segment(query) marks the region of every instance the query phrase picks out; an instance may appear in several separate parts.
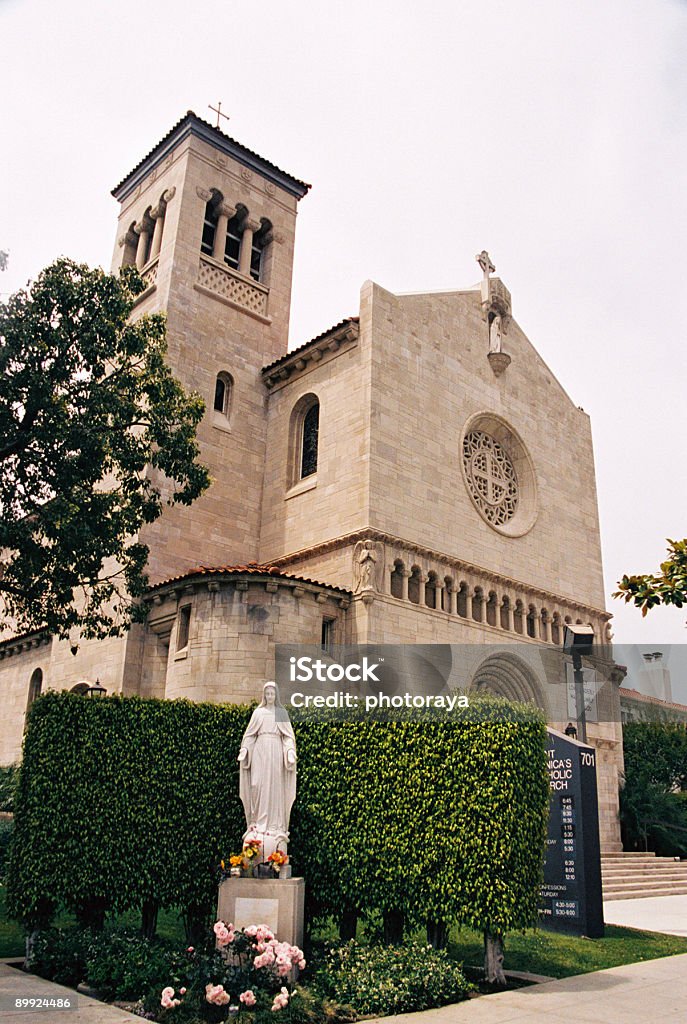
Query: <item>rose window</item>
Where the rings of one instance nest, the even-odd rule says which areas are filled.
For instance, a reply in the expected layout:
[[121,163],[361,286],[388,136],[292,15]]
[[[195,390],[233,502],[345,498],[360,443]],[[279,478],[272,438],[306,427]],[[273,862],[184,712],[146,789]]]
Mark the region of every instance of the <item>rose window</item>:
[[515,514],[518,503],[518,480],[513,464],[505,448],[484,431],[472,430],[465,437],[463,443],[463,459],[466,478],[472,498],[480,512],[489,523],[496,526],[504,524],[511,520]]

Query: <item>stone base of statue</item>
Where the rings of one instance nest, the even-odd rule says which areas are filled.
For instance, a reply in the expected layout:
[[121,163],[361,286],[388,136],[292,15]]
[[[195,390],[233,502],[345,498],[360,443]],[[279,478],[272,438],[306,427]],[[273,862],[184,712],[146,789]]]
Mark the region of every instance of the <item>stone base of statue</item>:
[[231,924],[240,929],[251,925],[266,924],[278,939],[303,948],[305,883],[303,878],[288,878],[268,879],[228,877],[219,884],[217,918]]
[[507,353],[501,352],[489,352],[487,358],[494,373],[498,378],[507,368],[511,362],[511,357]]

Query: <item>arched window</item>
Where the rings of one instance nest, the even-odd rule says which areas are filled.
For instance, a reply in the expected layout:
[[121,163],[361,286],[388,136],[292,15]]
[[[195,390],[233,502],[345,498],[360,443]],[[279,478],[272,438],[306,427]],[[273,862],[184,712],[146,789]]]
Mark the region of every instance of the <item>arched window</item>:
[[316,473],[318,464],[319,409],[319,402],[315,401],[307,410],[303,416],[300,452],[300,478],[303,479]]
[[291,413],[289,428],[287,487],[291,488],[302,483],[305,490],[315,486],[317,482],[316,475],[318,467],[319,427],[320,402],[315,394],[310,393],[301,397],[294,406]]
[[214,412],[219,414],[227,420],[229,420],[230,416],[233,391],[233,379],[228,372],[222,371],[217,376],[215,384],[215,389],[213,407]]
[[36,668],[30,678],[27,705],[27,711],[41,692],[43,680],[43,674],[41,668]]

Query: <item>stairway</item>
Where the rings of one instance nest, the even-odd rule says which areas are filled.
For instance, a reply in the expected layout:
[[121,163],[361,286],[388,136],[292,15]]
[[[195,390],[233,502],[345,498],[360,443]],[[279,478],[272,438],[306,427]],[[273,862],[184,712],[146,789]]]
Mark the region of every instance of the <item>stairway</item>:
[[687,861],[676,861],[669,857],[658,857],[653,853],[619,852],[621,853],[603,853],[601,859],[603,895],[604,900],[636,899],[662,896],[687,894]]

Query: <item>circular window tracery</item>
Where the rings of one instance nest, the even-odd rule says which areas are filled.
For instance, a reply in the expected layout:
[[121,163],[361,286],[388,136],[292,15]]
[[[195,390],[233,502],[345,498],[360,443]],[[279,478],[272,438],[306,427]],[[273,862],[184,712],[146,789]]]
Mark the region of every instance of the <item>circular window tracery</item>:
[[463,441],[463,460],[466,479],[474,502],[479,510],[488,522],[495,526],[502,525],[509,522],[516,514],[519,497],[518,478],[511,459],[504,447],[486,432],[474,428],[466,434]]

